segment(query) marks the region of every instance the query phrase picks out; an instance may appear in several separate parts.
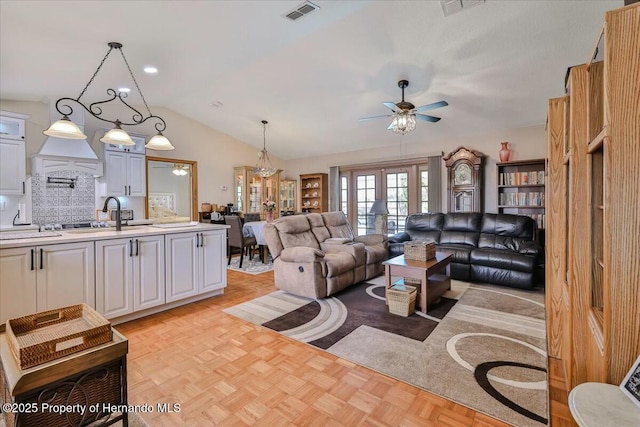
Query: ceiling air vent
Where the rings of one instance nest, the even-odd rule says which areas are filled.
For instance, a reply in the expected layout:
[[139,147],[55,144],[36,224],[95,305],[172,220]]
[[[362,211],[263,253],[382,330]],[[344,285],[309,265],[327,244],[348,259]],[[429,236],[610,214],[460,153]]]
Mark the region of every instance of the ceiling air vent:
[[445,17],[477,5],[485,3],[485,0],[441,0],[440,3]]
[[293,21],[294,21],[311,12],[319,8],[318,6],[312,3],[307,1],[297,7],[293,10],[285,14],[285,17]]

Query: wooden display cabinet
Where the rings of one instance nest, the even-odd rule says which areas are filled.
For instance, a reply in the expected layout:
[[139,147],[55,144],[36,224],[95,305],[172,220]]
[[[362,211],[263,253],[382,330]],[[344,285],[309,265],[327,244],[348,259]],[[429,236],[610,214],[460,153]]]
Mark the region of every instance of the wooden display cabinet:
[[293,214],[296,210],[296,193],[297,181],[289,179],[284,179],[280,181],[280,198],[279,209],[281,215],[288,215]]
[[[263,178],[254,174],[254,167],[249,166],[234,167],[234,175],[235,207],[239,212],[246,213],[259,213],[262,220],[265,216],[262,203],[267,200],[271,200],[275,202],[278,207],[280,204],[280,176],[281,170],[279,170],[273,175],[267,178]],[[274,216],[278,216],[278,210]]]
[[313,174],[308,174],[300,175],[301,195],[301,208],[303,212],[313,212],[317,213],[326,212],[328,209],[328,174],[322,173],[317,173]]

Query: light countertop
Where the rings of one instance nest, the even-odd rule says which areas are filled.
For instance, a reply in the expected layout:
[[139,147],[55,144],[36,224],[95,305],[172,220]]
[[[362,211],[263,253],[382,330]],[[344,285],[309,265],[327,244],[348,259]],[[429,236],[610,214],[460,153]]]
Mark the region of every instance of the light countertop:
[[161,235],[192,232],[200,232],[212,230],[224,230],[230,227],[226,225],[198,223],[197,225],[169,228],[162,228],[149,225],[131,226],[122,226],[122,231],[115,231],[115,227],[103,228],[86,228],[67,230],[57,230],[53,232],[60,235],[52,237],[32,237],[35,230],[29,229],[11,230],[12,234],[19,233],[22,230],[31,236],[23,239],[14,239],[0,240],[0,249],[25,247],[36,245],[43,245],[103,240],[151,235]]

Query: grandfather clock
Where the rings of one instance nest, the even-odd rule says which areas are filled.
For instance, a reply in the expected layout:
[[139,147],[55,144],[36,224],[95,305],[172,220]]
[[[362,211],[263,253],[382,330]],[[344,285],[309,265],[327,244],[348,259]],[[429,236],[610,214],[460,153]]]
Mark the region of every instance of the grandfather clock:
[[449,212],[483,212],[483,160],[485,156],[480,152],[464,147],[460,147],[444,156],[443,159],[448,170],[448,195],[449,199],[448,208]]

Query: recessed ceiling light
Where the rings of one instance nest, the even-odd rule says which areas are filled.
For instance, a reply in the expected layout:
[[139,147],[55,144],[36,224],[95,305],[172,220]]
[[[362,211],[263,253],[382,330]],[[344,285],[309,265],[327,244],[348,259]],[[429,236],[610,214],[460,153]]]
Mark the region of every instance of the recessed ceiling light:
[[153,74],[158,72],[158,70],[156,67],[152,66],[145,66],[143,70],[144,70],[144,72],[149,74]]
[[118,90],[119,92],[123,92],[127,93],[131,91],[131,89],[127,87],[122,87],[118,88]]

